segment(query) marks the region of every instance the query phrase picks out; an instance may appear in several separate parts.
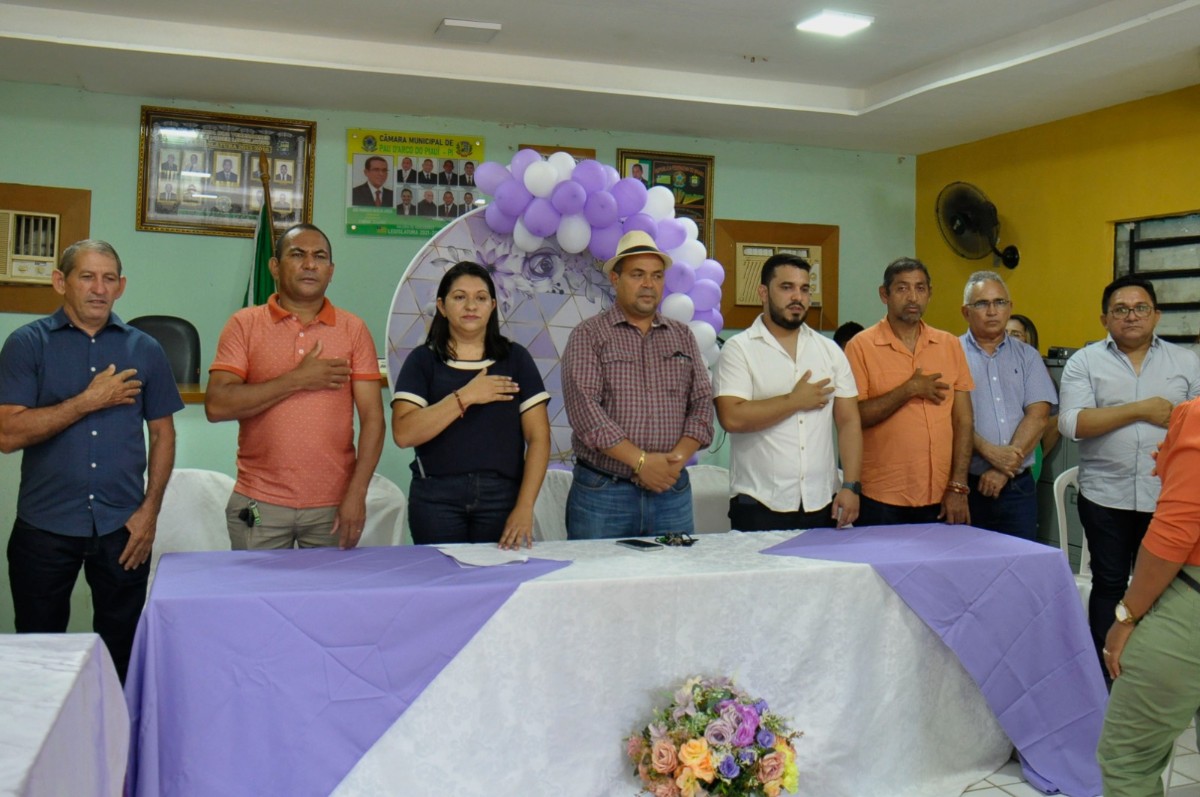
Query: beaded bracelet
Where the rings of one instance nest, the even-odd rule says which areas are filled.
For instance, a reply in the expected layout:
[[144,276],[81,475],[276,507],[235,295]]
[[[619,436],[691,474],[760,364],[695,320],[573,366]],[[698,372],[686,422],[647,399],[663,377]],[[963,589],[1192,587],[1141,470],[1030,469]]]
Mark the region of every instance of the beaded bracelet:
[[949,481],[947,488],[950,491],[962,495],[968,495],[970,491],[968,485],[955,481]]
[[452,391],[460,410],[460,418],[465,417],[466,408],[457,390]]

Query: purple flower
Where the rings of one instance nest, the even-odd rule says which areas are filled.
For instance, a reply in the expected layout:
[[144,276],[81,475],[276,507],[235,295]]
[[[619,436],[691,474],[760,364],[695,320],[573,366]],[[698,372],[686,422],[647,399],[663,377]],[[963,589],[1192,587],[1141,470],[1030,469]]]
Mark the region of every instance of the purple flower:
[[753,706],[756,712],[761,716],[767,713],[769,709],[766,701],[761,699],[754,703]]
[[721,746],[728,745],[734,732],[734,728],[730,723],[723,719],[716,719],[709,724],[705,731],[705,738],[710,746]]
[[766,728],[762,728],[757,732],[756,740],[759,746],[766,748],[772,748],[775,742],[775,734]]
[[741,719],[733,737],[734,746],[743,747],[750,745],[755,739],[755,735],[758,728],[759,718],[753,708],[749,706],[737,705],[736,708]]
[[757,756],[755,751],[752,749],[746,748],[739,751],[738,756],[738,760],[743,764],[750,764],[755,761]]
[[741,770],[732,755],[726,755],[719,764],[718,769],[719,774],[724,777],[731,780],[738,777]]

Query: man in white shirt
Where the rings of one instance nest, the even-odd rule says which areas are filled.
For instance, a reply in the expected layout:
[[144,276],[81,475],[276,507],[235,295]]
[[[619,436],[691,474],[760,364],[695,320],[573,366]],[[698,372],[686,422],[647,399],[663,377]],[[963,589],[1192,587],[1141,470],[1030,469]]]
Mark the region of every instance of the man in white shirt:
[[[716,371],[714,393],[717,416],[731,438],[731,498],[729,515],[733,529],[751,531],[846,526],[858,518],[862,448],[862,435],[858,407],[858,389],[848,361],[836,344],[803,324],[810,302],[810,265],[800,257],[780,253],[763,264],[758,290],[764,311],[749,328],[725,343]],[[833,435],[834,425],[845,478],[839,480]]]

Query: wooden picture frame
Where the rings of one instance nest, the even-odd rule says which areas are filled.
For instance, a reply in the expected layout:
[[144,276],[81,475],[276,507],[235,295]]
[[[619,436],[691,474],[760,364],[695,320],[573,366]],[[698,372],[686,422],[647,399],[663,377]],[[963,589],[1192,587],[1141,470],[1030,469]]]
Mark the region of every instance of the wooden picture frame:
[[311,121],[216,113],[149,106],[141,107],[136,230],[145,231],[241,237],[253,237],[262,201],[255,202],[256,190],[263,190],[258,154],[266,152],[273,169],[279,164],[288,164],[291,180],[271,180],[273,192],[277,186],[287,194],[288,202],[282,205],[272,197],[274,223],[284,225],[312,220],[316,123]]
[[671,189],[675,195],[677,216],[687,216],[695,221],[699,230],[698,239],[710,253],[712,249],[713,212],[712,197],[714,170],[714,158],[710,156],[627,149],[617,149],[617,169],[621,177],[638,177],[649,187],[661,185]]

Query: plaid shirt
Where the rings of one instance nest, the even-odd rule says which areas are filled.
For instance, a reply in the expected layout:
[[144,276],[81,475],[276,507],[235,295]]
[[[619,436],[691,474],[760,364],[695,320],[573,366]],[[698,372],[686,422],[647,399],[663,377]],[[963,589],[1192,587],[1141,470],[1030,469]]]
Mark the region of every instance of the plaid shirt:
[[669,452],[685,435],[707,447],[713,436],[712,390],[709,375],[695,339],[687,325],[655,314],[650,332],[646,335],[627,321],[619,306],[615,306],[573,329],[561,362],[564,402],[573,431],[572,444],[577,457],[598,468],[624,478],[632,477],[631,467],[602,453],[625,439],[651,453]]

